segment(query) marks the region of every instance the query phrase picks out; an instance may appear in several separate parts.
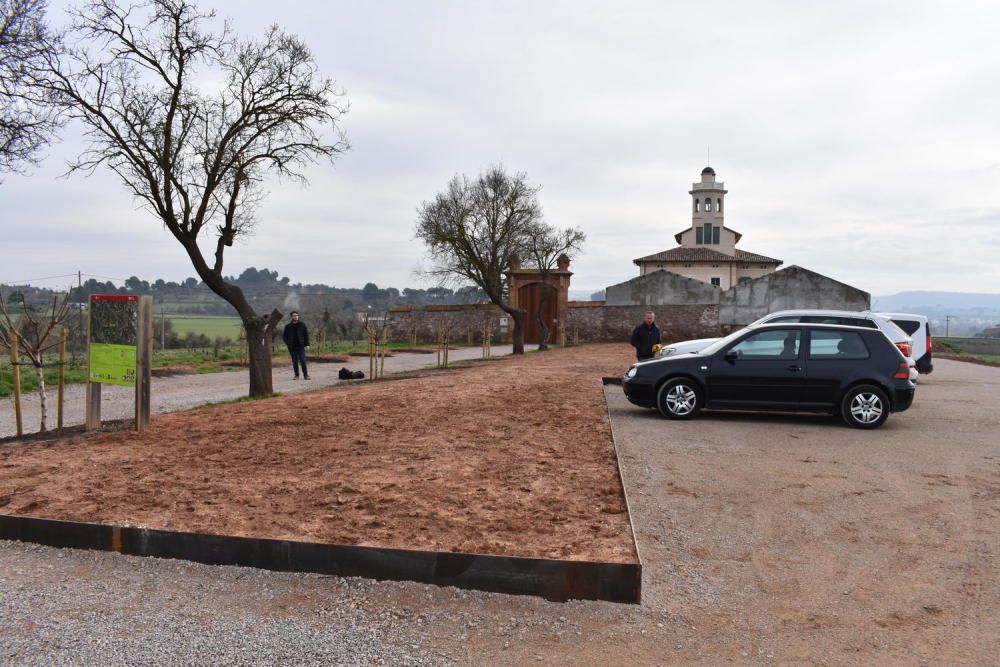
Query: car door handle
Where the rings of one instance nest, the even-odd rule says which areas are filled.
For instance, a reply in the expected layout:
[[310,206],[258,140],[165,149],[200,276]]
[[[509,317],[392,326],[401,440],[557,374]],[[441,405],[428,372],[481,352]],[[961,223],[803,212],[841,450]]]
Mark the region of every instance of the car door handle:
[[801,371],[801,367],[798,365],[793,364],[793,365],[788,365],[787,370],[791,372],[797,372]]

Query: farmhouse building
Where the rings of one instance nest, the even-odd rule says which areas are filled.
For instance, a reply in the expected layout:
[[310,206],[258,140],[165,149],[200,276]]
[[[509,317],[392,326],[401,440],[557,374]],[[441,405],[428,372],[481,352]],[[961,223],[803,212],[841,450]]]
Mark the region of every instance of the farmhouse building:
[[726,226],[724,221],[726,208],[724,183],[716,181],[715,171],[709,166],[701,171],[701,181],[693,184],[689,193],[692,198],[692,226],[677,233],[674,238],[680,246],[632,260],[638,266],[640,276],[660,270],[664,270],[713,285],[725,291],[734,285],[745,283],[773,272],[782,264],[781,260],[736,248],[742,237],[740,233]]

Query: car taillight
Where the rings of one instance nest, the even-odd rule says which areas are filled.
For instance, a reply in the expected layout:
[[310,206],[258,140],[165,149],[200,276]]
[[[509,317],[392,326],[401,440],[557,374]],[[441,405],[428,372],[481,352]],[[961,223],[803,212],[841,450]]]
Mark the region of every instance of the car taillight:
[[932,338],[930,334],[928,334],[926,338],[926,349],[928,353],[932,352]]
[[912,357],[912,346],[910,342],[897,342],[896,345],[898,349],[902,352],[905,357]]
[[894,379],[909,379],[909,365],[905,362],[901,362],[896,373],[893,375]]

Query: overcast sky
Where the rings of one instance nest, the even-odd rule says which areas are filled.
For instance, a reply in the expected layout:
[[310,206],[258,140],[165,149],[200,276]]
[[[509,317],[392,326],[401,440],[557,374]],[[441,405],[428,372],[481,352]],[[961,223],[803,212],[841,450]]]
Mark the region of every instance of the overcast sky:
[[[423,259],[423,247],[412,238],[417,206],[440,191],[455,173],[475,174],[496,161],[538,183],[546,220],[558,226],[580,226],[588,236],[583,255],[573,263],[573,290],[594,291],[638,275],[632,259],[676,246],[672,235],[691,225],[689,188],[709,159],[727,190],[726,225],[744,234],[738,247],[811,269],[878,295],[913,289],[1000,292],[1000,7],[995,0],[960,2],[562,2],[354,2],[217,0],[214,5],[242,35],[260,35],[273,22],[306,40],[324,72],[345,90],[352,106],[342,125],[353,148],[335,164],[308,168],[309,188],[272,180],[256,234],[228,251],[225,273],[237,274],[248,266],[269,267],[297,282],[352,286],[424,286],[412,274]],[[137,208],[110,172],[61,179],[67,158],[82,146],[70,128],[42,166],[26,177],[8,176],[0,188],[0,282],[76,272],[114,277],[178,280],[195,274],[180,246],[149,213]],[[50,18],[59,24],[66,2],[51,0]]]

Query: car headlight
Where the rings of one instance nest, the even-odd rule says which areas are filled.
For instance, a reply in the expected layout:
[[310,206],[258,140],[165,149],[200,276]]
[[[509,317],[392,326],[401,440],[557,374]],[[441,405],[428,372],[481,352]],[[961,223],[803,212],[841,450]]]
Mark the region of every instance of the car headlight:
[[625,375],[626,379],[630,379],[634,378],[637,373],[637,366],[633,364],[628,370]]

